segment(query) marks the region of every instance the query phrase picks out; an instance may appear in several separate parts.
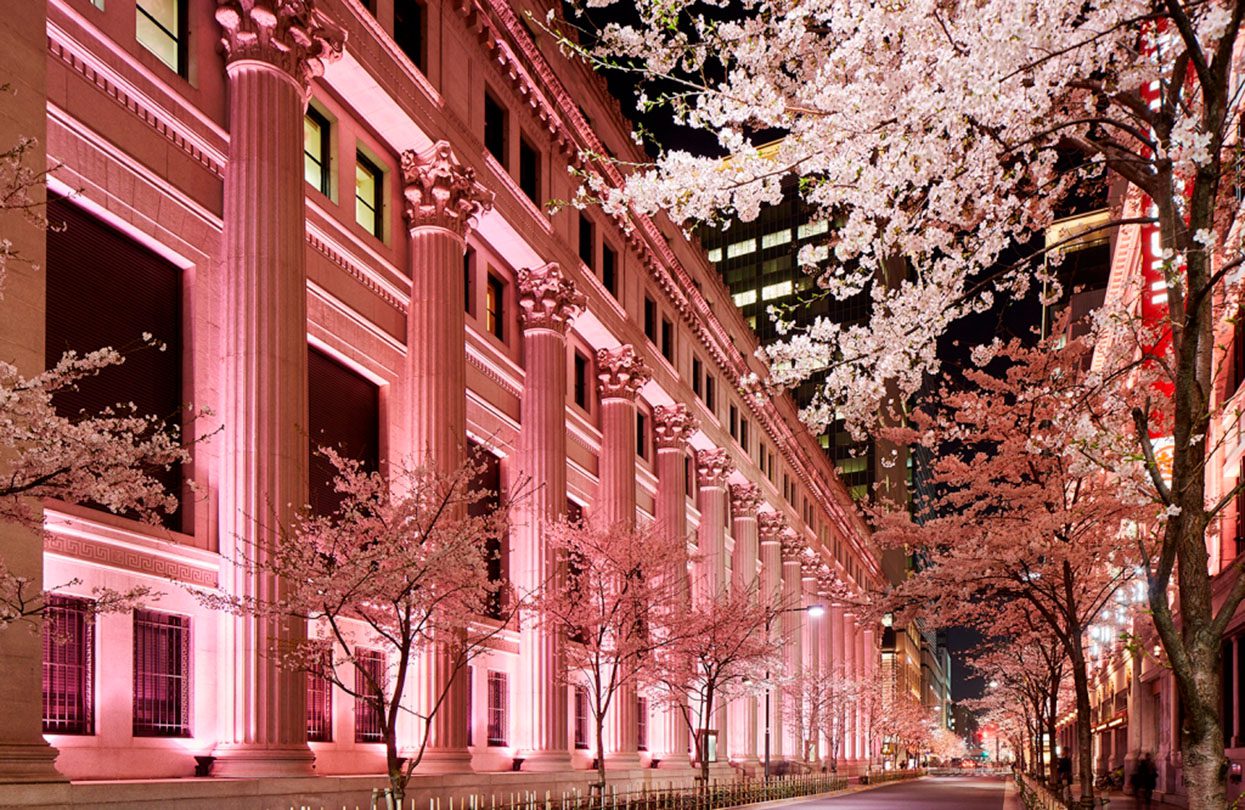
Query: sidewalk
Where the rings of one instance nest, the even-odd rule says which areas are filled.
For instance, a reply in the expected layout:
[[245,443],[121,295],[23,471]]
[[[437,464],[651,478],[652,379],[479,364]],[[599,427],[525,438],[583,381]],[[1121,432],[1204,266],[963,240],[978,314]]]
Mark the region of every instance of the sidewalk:
[[[1122,791],[1111,791],[1104,794],[1098,794],[1108,799],[1107,810],[1133,810],[1140,807],[1133,796],[1126,794]],[[1150,805],[1150,810],[1186,810],[1182,806],[1171,804],[1154,799]]]

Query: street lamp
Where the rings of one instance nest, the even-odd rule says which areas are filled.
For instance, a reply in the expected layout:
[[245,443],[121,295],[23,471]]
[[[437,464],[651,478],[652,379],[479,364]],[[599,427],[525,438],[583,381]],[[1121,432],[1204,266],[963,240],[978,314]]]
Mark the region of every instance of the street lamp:
[[[767,786],[770,780],[771,764],[771,699],[772,685],[770,681],[771,675],[767,665],[765,676],[766,683],[764,713],[765,717],[764,740],[764,769],[763,783]],[[806,612],[810,617],[816,619],[825,615],[825,606],[820,604],[814,604],[801,607],[783,609],[772,613],[767,613],[765,625],[766,639],[770,637],[772,619],[775,615]]]

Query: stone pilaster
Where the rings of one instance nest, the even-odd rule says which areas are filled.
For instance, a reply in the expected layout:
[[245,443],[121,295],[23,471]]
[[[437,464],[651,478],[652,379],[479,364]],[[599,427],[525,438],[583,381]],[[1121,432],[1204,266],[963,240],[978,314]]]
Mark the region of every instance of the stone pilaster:
[[726,482],[734,467],[726,450],[719,448],[697,450],[696,467],[698,487],[697,500],[700,518],[697,534],[697,549],[699,558],[696,564],[696,580],[693,585],[693,597],[701,604],[708,604],[725,592],[726,580],[725,524],[726,520]]
[[[671,537],[687,538],[687,518],[684,465],[689,441],[699,427],[698,422],[686,405],[677,404],[672,406],[658,406],[654,409],[653,424],[656,448],[657,486],[655,516],[658,531],[665,532]],[[652,748],[653,755],[662,769],[684,769],[689,766],[688,751],[690,731],[681,711],[672,707],[661,713],[662,734],[658,748]],[[682,580],[680,586],[686,598],[690,599],[690,591],[686,570],[675,574]]]
[[[632,346],[624,345],[617,348],[597,351],[597,362],[601,408],[602,445],[599,463],[599,489],[596,507],[597,519],[606,524],[629,530],[635,526],[636,398],[640,389],[651,377],[651,372]],[[627,682],[619,687],[606,720],[607,746],[607,763],[614,768],[636,768],[640,762],[637,747],[637,692],[635,683]]]
[[[834,689],[836,685],[833,675],[833,638],[832,589],[831,583],[833,574],[829,566],[823,564],[820,569],[817,581],[817,592],[818,602],[824,607],[824,612],[817,625],[818,667],[819,676],[827,688]],[[825,716],[821,721],[820,750],[823,764],[827,767],[835,753],[831,749],[833,743],[832,734],[826,731],[832,727],[833,719]]]
[[[221,0],[216,11],[228,76],[229,151],[224,180],[221,283],[224,290],[222,388],[226,393],[222,418],[219,534],[223,559],[240,559],[275,548],[281,528],[292,525],[297,508],[307,500],[307,377],[305,223],[302,124],[310,81],[342,50],[344,34],[307,0]],[[224,712],[216,752],[216,773],[223,776],[309,775],[314,757],[306,744],[304,676],[280,668],[271,652],[306,638],[306,624],[237,617],[227,621],[222,658]],[[281,598],[281,583],[266,573],[222,566],[222,585],[235,595],[268,601]]]
[[[860,679],[857,663],[856,618],[853,612],[845,609],[843,617],[844,671],[847,678],[858,685]],[[857,743],[857,736],[859,725],[859,709],[858,705],[845,707],[844,736],[844,756],[851,763],[856,763],[859,758],[859,749]]]
[[[511,530],[513,583],[522,596],[562,584],[564,573],[546,538],[546,526],[564,515],[566,499],[566,332],[568,324],[583,308],[586,299],[553,263],[518,273],[518,298],[523,331],[525,372],[521,408],[522,417],[515,468],[516,479],[532,491],[516,505],[517,515]],[[567,696],[562,635],[545,627],[530,612],[521,618],[517,681],[518,749],[525,770],[557,770],[569,767]]]
[[[856,676],[862,683],[866,681],[866,675],[867,669],[865,651],[865,631],[858,615],[854,620],[855,668]],[[863,763],[867,758],[867,754],[865,742],[865,726],[867,716],[863,706],[859,702],[856,708],[855,731],[856,758]]]
[[[830,612],[832,663],[831,664],[833,676],[847,686],[850,682],[851,676],[847,666],[846,622],[844,606],[840,603],[832,603]],[[850,759],[848,751],[850,745],[847,732],[848,719],[846,710],[840,705],[837,721],[837,758],[841,766]]]
[[[872,625],[866,625],[862,627],[863,676],[869,684],[876,684],[878,659],[877,634]],[[866,712],[863,719],[862,735],[864,740],[864,758],[867,764],[872,764],[880,747],[878,742],[875,738],[874,719]]]
[[[734,546],[732,556],[732,589],[738,593],[751,592],[756,599],[760,594],[757,570],[759,543],[757,511],[763,498],[759,485],[750,483],[736,483],[729,486]],[[756,762],[758,755],[757,734],[758,712],[757,697],[750,696],[736,701],[732,708],[733,714],[730,737],[732,757],[750,764]]]
[[[758,531],[760,540],[761,570],[760,598],[775,611],[783,608],[782,579],[782,550],[781,537],[786,528],[785,518],[777,512],[760,512],[758,516]],[[771,688],[769,698],[770,708],[768,717],[762,717],[762,725],[767,733],[770,759],[781,759],[783,754],[783,729],[782,724],[783,696],[780,691]],[[784,637],[785,629],[783,620],[780,616],[771,623],[771,639],[776,642]],[[762,756],[765,756],[765,743],[763,739]]]
[[[796,610],[802,606],[801,587],[801,562],[804,546],[794,531],[789,528],[780,536],[782,559],[782,604],[786,612],[782,616],[784,643],[785,675],[797,680],[803,675],[803,639],[802,624],[806,618],[805,613]],[[782,726],[784,733],[784,751],[788,759],[802,759],[802,736],[798,723],[792,721],[801,710],[797,699],[789,701],[784,699]]]
[[[802,566],[801,575],[801,586],[803,630],[802,634],[803,670],[806,678],[816,678],[820,676],[820,657],[819,630],[825,619],[814,615],[809,609],[820,603],[816,590],[816,562],[810,551]],[[809,708],[800,707],[801,714],[810,714],[807,722],[800,724],[804,738],[801,750],[803,757],[807,762],[815,762],[819,757],[820,734],[815,731],[818,727],[817,706]]]

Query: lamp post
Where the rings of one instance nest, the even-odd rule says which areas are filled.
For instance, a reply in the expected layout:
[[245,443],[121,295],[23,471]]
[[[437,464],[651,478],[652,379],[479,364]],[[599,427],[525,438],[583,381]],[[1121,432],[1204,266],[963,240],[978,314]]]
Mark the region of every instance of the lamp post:
[[[764,738],[764,759],[763,784],[768,785],[770,780],[771,764],[771,697],[772,685],[770,681],[771,674],[767,666],[765,674],[766,685],[764,713],[765,717]],[[765,625],[766,638],[770,638],[771,624],[773,616],[789,613],[796,613],[807,612],[811,618],[819,618],[825,614],[825,606],[818,604],[784,609],[767,614]]]

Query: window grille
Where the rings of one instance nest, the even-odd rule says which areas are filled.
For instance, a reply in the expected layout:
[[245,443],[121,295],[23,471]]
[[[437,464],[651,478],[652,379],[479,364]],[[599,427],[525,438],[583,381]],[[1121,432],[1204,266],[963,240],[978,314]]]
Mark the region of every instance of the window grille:
[[328,742],[332,740],[332,684],[328,678],[329,670],[332,666],[331,654],[327,653],[318,668],[306,673],[306,705],[307,741]]
[[49,595],[44,612],[43,639],[43,730],[47,733],[93,735],[94,626],[91,620],[89,600],[58,595]]
[[492,746],[508,746],[508,673],[498,672],[489,671],[487,683],[488,699],[488,725],[487,732],[488,736],[487,745]]
[[574,744],[576,749],[584,750],[589,748],[590,731],[589,702],[589,694],[587,688],[578,684],[574,689]]
[[637,749],[640,751],[648,751],[648,699],[640,696],[637,700]]
[[384,652],[370,650],[357,650],[355,654],[355,741],[359,743],[381,742],[383,738],[381,694],[377,689],[385,683],[386,659]]
[[143,610],[136,610],[134,614],[134,679],[133,736],[190,736],[190,618]]

